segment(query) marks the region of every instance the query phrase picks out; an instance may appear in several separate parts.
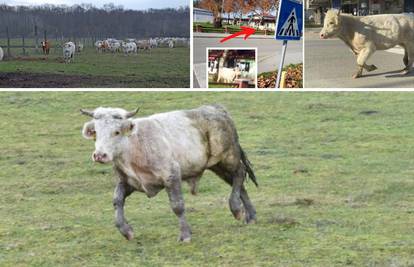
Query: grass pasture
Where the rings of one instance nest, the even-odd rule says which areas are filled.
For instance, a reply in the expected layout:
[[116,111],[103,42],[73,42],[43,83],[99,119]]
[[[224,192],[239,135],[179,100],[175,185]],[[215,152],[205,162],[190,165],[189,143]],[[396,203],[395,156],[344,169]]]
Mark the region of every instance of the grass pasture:
[[[47,92],[43,93],[0,93],[0,134],[1,138],[0,171],[0,266],[359,266],[408,266],[414,264],[414,103],[414,95],[410,93],[205,93],[198,92],[186,93],[92,93]],[[89,119],[78,114],[79,108],[93,108],[99,105],[129,108],[141,107],[140,116],[176,109],[195,107],[206,103],[220,103],[227,106],[237,125],[241,142],[255,168],[260,187],[256,189],[251,182],[247,183],[248,190],[258,213],[258,224],[246,225],[233,219],[226,203],[231,188],[208,171],[201,180],[199,196],[191,196],[185,184],[184,189],[188,220],[193,229],[193,241],[189,244],[177,244],[178,221],[170,209],[165,191],[151,200],[139,193],[133,194],[126,202],[126,216],[135,231],[135,239],[129,243],[120,235],[113,224],[112,192],[115,184],[111,167],[93,164],[89,158],[95,145],[81,137],[82,124]]]
[[34,53],[32,49],[29,56],[21,56],[21,49],[12,49],[14,57],[0,63],[0,87],[67,87],[71,88],[82,87],[103,87],[152,88],[188,88],[190,84],[190,78],[189,48],[178,47],[173,49],[165,48],[157,48],[150,51],[139,51],[137,55],[126,56],[122,53],[113,54],[109,53],[98,54],[94,48],[88,48],[80,54],[76,54],[74,63],[64,64],[62,53],[58,53],[53,49],[48,57]]

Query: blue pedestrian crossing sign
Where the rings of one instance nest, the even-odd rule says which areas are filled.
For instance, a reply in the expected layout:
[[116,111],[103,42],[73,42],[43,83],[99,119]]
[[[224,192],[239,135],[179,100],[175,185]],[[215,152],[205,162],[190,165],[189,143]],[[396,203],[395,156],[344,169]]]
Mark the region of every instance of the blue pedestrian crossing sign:
[[300,40],[302,36],[303,22],[303,6],[301,0],[280,0],[278,15],[276,25],[276,40]]

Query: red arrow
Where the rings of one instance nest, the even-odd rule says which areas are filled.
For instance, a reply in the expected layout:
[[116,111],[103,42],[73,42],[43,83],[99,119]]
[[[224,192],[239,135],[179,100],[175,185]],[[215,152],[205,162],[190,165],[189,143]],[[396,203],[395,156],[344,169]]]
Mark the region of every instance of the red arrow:
[[253,28],[242,26],[241,27],[242,31],[235,33],[219,41],[222,43],[234,38],[241,35],[245,35],[244,40],[246,40],[250,35],[254,34],[256,30]]

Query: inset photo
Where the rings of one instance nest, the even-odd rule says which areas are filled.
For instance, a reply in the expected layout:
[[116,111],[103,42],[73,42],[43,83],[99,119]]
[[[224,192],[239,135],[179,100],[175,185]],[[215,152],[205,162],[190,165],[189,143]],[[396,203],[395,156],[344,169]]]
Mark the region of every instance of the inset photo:
[[207,48],[207,66],[208,88],[256,88],[257,76],[257,49],[253,48],[243,49],[237,49]]
[[358,1],[305,1],[305,71],[306,75],[305,88],[414,88],[414,1],[410,0],[395,0],[391,1],[377,0],[362,0]]

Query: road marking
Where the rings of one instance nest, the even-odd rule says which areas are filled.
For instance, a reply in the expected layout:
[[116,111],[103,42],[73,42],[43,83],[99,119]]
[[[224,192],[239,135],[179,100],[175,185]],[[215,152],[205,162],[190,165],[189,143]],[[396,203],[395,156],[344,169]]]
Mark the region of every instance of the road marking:
[[402,48],[396,47],[394,48],[392,48],[384,51],[388,52],[398,54],[404,55],[404,50]]
[[205,78],[206,72],[206,63],[199,63],[193,65],[195,76],[200,87],[201,88],[205,88],[207,87],[206,80],[206,76]]

